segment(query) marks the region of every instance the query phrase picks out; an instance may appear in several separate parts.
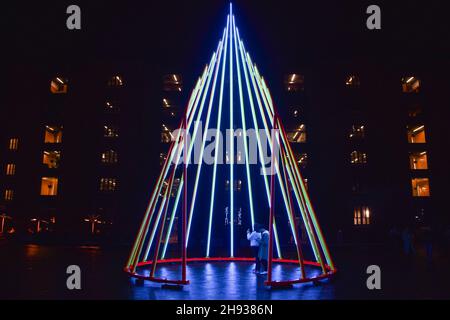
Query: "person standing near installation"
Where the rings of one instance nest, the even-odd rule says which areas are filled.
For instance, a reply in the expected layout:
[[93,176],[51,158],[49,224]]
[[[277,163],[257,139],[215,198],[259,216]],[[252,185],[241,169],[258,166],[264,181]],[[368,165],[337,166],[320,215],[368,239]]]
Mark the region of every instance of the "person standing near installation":
[[258,256],[261,264],[263,268],[262,272],[259,273],[263,274],[267,274],[268,256],[269,235],[269,233],[265,228],[261,227],[260,231],[261,237],[259,244],[259,252]]
[[261,238],[261,233],[260,235],[259,230],[260,226],[257,224],[255,224],[254,229],[255,230],[251,232],[249,228],[247,231],[247,240],[249,240],[252,253],[255,259],[255,267],[253,271],[253,272],[258,273],[260,272],[260,270],[259,247]]

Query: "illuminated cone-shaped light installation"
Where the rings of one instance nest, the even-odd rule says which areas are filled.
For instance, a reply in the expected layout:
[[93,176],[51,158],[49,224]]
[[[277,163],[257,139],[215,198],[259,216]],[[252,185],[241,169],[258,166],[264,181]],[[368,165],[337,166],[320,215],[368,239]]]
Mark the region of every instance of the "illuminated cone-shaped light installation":
[[[251,261],[246,234],[247,228],[253,229],[258,225],[264,225],[269,231],[268,262],[268,285],[280,285],[303,282],[330,277],[336,271],[307,193],[306,188],[284,130],[265,82],[248,54],[240,37],[231,6],[222,38],[192,92],[179,128],[172,133],[172,142],[149,203],[125,268],[126,272],[135,277],[163,283],[187,284],[186,266],[189,261]],[[272,279],[272,263],[296,263],[300,266],[298,274],[289,279]],[[159,275],[157,266],[164,263],[178,263],[181,267],[180,277],[169,279]]]

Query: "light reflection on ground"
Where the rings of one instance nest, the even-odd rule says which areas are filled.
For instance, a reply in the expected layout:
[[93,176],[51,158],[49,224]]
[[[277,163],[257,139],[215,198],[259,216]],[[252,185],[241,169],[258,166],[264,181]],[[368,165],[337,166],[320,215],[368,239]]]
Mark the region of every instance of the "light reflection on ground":
[[[190,281],[189,285],[179,288],[162,288],[161,284],[144,281],[144,283],[131,279],[133,299],[216,299],[220,300],[227,299],[247,300],[260,299],[281,299],[286,300],[309,299],[334,299],[332,284],[327,280],[320,281],[319,286],[311,283],[297,284],[290,288],[269,288],[264,285],[267,276],[253,273],[254,264],[247,262],[193,262],[187,266],[187,277]],[[278,280],[295,279],[299,277],[300,271],[298,265],[288,264],[273,264],[273,279]],[[162,278],[175,279],[180,279],[180,264],[166,264],[158,267],[155,276]],[[320,270],[313,267],[306,267],[309,275],[320,274]],[[150,267],[140,269],[141,274],[149,274]]]

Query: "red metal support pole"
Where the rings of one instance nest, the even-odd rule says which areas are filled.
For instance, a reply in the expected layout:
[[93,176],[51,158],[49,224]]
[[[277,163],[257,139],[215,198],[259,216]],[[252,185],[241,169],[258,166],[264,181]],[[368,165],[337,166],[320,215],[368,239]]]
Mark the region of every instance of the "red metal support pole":
[[272,280],[272,271],[273,249],[273,237],[274,239],[273,233],[274,211],[274,207],[275,205],[274,200],[275,192],[274,188],[275,184],[274,185],[275,179],[275,168],[274,170],[275,162],[275,145],[276,125],[276,121],[275,123],[276,117],[274,113],[274,127],[273,125],[274,130],[272,133],[272,137],[271,141],[272,145],[271,164],[271,170],[270,193],[270,205],[269,228],[269,237],[268,260],[268,276],[267,283],[271,284]]
[[284,161],[281,162],[281,166],[283,170],[283,174],[285,179],[285,183],[289,205],[290,212],[289,214],[294,225],[294,233],[293,235],[295,239],[296,245],[296,249],[300,267],[302,279],[304,279],[306,276],[304,265],[303,253],[302,252],[300,236],[298,231],[298,227],[296,226],[295,221],[294,207],[292,197],[292,187],[288,180],[288,176],[287,175],[285,165],[286,167],[286,156],[285,152],[281,148],[281,156]]
[[155,248],[154,255],[151,272],[150,276],[153,277],[155,273],[158,260],[158,257],[160,249],[161,242],[166,220],[168,208],[172,190],[174,177],[176,169],[176,165],[174,165],[174,167],[170,177],[166,191],[164,196],[166,199],[165,205],[163,209],[164,211],[161,221],[161,225],[158,232],[157,239],[157,243]]
[[187,145],[188,141],[187,136],[188,136],[187,121],[187,113],[184,119],[184,149],[183,153],[184,165],[184,174],[183,172],[184,180],[183,200],[182,221],[182,281],[186,281],[186,259],[187,255],[186,240],[186,225],[187,203],[187,185],[188,181],[187,176],[187,163],[188,159],[187,150],[188,150]]
[[[142,220],[141,226],[144,226],[141,233],[137,234],[135,239],[133,248],[136,248],[136,254],[130,265],[126,267],[128,267],[134,271],[134,270],[139,262],[139,257],[141,253],[143,244],[145,240],[146,236],[146,231],[153,217],[154,210],[156,206],[158,197],[157,196],[153,202],[150,200],[148,204],[148,209],[149,214],[145,216],[143,222]],[[175,145],[176,141],[173,141],[171,144],[161,172],[160,174],[160,178],[163,179],[162,174],[170,164],[169,161],[170,156]],[[162,180],[159,184],[155,185],[153,190],[152,195],[160,189],[163,183]],[[181,120],[178,128],[183,128],[184,124],[184,120]],[[129,257],[129,261],[131,260],[134,250],[132,250]],[[187,112],[185,110],[185,115]],[[187,111],[187,105],[186,108]]]

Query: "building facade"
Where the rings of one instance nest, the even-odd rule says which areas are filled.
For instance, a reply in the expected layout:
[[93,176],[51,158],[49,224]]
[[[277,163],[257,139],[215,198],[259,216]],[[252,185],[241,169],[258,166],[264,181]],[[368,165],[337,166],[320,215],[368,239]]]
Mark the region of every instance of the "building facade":
[[[2,97],[0,139],[1,191],[0,208],[4,224],[3,231],[32,236],[45,233],[76,239],[98,234],[108,236],[114,241],[130,241],[146,208],[148,198],[170,145],[172,132],[178,125],[199,71],[184,67],[150,66],[142,62],[115,62],[61,67],[9,66],[7,91]],[[335,62],[305,66],[287,63],[283,70],[266,78],[279,111],[323,229],[331,244],[343,235],[345,241],[378,241],[387,236],[389,229],[417,223],[445,224],[449,222],[445,201],[450,172],[444,155],[450,146],[445,117],[450,100],[445,93],[445,74],[437,72],[436,66],[395,68],[367,63]],[[26,82],[21,79],[26,74]]]

